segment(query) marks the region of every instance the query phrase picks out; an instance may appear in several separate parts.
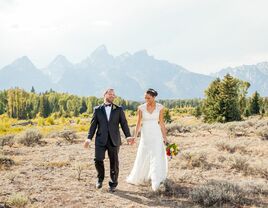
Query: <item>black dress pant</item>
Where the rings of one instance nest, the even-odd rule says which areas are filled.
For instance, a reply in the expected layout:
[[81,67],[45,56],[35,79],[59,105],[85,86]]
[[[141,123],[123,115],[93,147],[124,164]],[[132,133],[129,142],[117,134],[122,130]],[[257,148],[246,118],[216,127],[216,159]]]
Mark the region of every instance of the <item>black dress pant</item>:
[[107,149],[108,151],[108,155],[110,163],[110,176],[111,180],[109,182],[109,186],[112,187],[116,187],[118,183],[119,165],[118,155],[119,151],[119,146],[114,146],[111,140],[110,135],[105,146],[95,146],[95,165],[97,172],[97,177],[99,182],[101,182],[104,180],[105,174],[104,162],[103,161],[105,158],[105,153]]

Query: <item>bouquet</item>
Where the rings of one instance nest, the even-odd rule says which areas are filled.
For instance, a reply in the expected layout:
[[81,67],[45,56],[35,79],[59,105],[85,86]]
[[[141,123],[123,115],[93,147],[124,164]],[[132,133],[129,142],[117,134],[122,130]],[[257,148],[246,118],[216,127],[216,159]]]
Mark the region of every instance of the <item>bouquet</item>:
[[166,152],[167,156],[169,156],[171,160],[172,158],[172,157],[177,155],[179,151],[178,145],[174,143],[171,144],[167,143],[166,146]]

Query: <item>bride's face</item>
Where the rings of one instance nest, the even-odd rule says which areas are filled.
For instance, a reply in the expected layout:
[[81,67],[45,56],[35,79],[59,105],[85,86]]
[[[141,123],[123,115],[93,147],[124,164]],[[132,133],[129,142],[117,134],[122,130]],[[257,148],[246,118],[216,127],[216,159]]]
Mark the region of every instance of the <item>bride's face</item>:
[[145,94],[144,98],[145,96],[145,100],[147,104],[151,104],[154,103],[155,99],[154,97],[146,93]]

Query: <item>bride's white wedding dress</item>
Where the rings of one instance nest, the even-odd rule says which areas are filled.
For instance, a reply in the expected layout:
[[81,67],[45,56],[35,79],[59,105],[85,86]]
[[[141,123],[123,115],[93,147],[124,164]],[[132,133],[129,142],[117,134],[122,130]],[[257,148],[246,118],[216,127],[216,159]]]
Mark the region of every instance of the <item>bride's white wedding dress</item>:
[[142,184],[151,180],[152,188],[154,191],[158,189],[161,183],[166,179],[167,175],[168,166],[166,153],[162,135],[159,123],[159,112],[164,106],[156,102],[155,110],[151,113],[148,112],[146,108],[146,103],[138,106],[142,113],[142,118],[141,137],[136,157],[133,168],[130,174],[127,178],[127,182],[133,184],[137,185]]

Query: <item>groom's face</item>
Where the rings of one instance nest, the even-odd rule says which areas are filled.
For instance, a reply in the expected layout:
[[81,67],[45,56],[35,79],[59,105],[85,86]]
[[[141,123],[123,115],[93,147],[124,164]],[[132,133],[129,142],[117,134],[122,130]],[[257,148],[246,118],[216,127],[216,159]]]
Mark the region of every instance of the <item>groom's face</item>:
[[113,101],[116,97],[114,90],[110,90],[106,92],[104,96],[104,98],[105,102],[112,103]]

